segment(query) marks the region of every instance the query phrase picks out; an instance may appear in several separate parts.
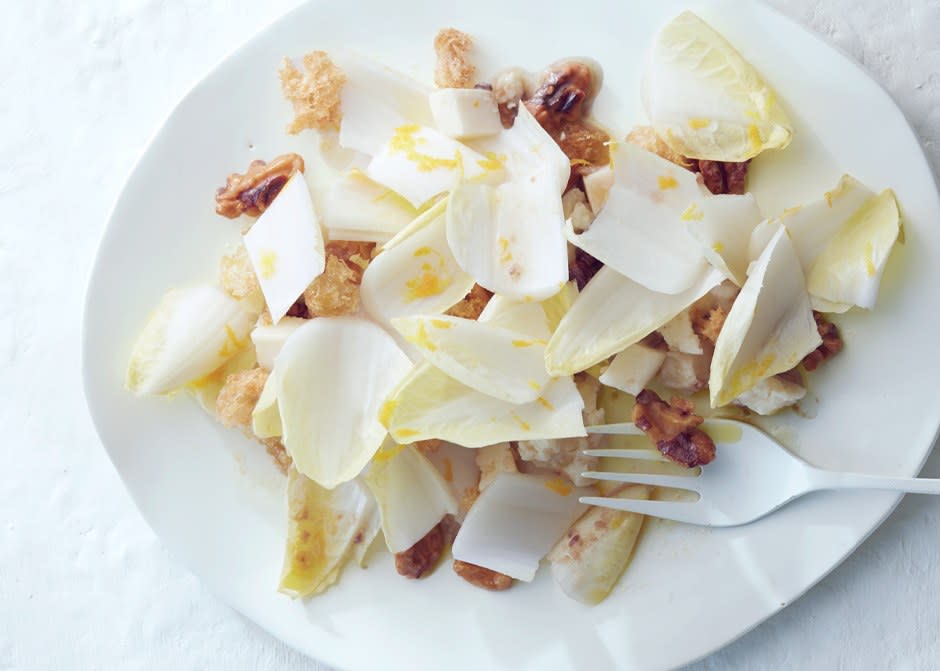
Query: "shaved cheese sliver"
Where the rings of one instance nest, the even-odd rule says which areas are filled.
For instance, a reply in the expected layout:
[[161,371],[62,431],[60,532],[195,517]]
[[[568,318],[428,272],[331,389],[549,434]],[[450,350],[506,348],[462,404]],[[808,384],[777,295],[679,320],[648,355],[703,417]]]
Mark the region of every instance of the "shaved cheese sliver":
[[389,439],[375,457],[364,479],[379,505],[382,529],[388,549],[393,553],[403,552],[423,538],[446,514],[457,514],[457,502],[441,474],[427,458],[412,445],[399,446]]
[[367,488],[359,481],[346,482],[332,490],[326,489],[291,468],[288,472],[288,534],[279,591],[295,598],[320,593],[337,580],[344,565],[352,555],[357,536],[361,541],[365,530],[373,526],[377,513],[376,503]]
[[471,508],[453,544],[453,554],[456,559],[490,569],[524,581],[532,581],[542,559],[571,525],[588,507],[578,501],[578,497],[589,495],[594,490],[587,488],[574,488],[558,477],[501,473],[484,490]]
[[415,207],[419,207],[437,195],[451,190],[459,179],[474,180],[480,178],[499,182],[503,174],[502,165],[496,165],[465,145],[444,135],[435,129],[415,124],[405,124],[395,128],[394,132],[374,156],[367,168],[366,172],[370,178],[398,193]]
[[657,374],[666,357],[666,353],[637,343],[632,345],[616,355],[599,379],[602,384],[624,391],[634,396],[639,394]]
[[708,270],[690,289],[678,294],[663,294],[654,292],[607,267],[603,267],[582,292],[556,329],[546,349],[546,366],[551,375],[568,375],[585,370],[634,344],[670,320],[723,281],[723,275],[717,270]]
[[170,290],[163,298],[135,342],[128,365],[125,382],[127,388],[138,396],[169,393],[210,374],[248,346],[248,334],[257,314],[246,310],[245,304],[233,298],[221,289],[214,287]]
[[464,182],[450,194],[447,217],[447,239],[459,265],[481,285],[493,292],[517,299],[541,300],[557,293],[568,280],[567,249],[562,229],[565,224],[561,200],[551,173],[542,168],[529,179],[508,182],[496,188],[483,184]]
[[426,361],[458,381],[484,394],[512,403],[520,404],[537,400],[550,379],[544,365],[544,355],[547,338],[534,338],[523,332],[497,326],[492,323],[447,316],[417,316],[392,319],[392,324],[407,341],[418,347]]
[[384,246],[383,250],[369,265],[364,272],[360,292],[363,307],[370,316],[381,323],[390,325],[392,317],[442,313],[461,300],[473,287],[474,279],[460,268],[453,256],[447,243],[445,216],[446,201],[442,201],[419,217],[400,234]]
[[283,317],[277,324],[256,326],[251,333],[251,339],[255,347],[258,364],[268,370],[273,370],[275,358],[291,334],[308,320],[297,317]]
[[411,123],[426,125],[433,124],[428,98],[431,88],[395,70],[347,51],[337,50],[330,55],[343,71],[346,78],[341,94],[342,119],[340,128],[339,141],[341,146],[374,156],[398,127]]
[[695,332],[692,324],[690,310],[685,310],[658,329],[670,350],[688,354],[702,354],[703,350],[700,338]]
[[795,368],[806,355],[821,344],[797,254],[785,229],[780,228],[752,267],[747,279],[726,318],[716,343],[709,379],[711,407],[724,406],[768,377]]
[[479,392],[459,382],[426,362],[417,366],[401,383],[382,408],[382,416],[393,438],[400,443],[437,438],[468,447],[477,447],[514,440],[584,436],[585,432],[582,415],[583,401],[571,377],[559,377],[547,384],[536,401],[524,404],[512,404]]
[[307,185],[302,174],[298,173],[291,177],[272,203],[244,236],[244,243],[274,323],[279,321],[312,281],[323,272],[325,265],[324,242]]
[[808,289],[814,298],[819,298],[824,305],[839,304],[853,304],[866,309],[874,309],[882,275],[889,255],[900,233],[900,217],[893,191],[887,190],[870,199],[842,226],[816,260],[807,280]]
[[388,334],[375,324],[352,317],[329,318],[321,317],[309,321],[288,339],[277,358],[274,371],[277,381],[277,400],[281,418],[284,445],[290,454],[298,471],[325,487],[330,488],[356,477],[382,443],[386,433],[378,418],[381,403],[411,368],[411,362]]
[[361,171],[353,170],[335,179],[323,201],[322,214],[323,222],[331,240],[370,241],[380,243],[386,242],[416,218],[418,212],[410,203],[392,190],[373,181]]
[[747,268],[751,260],[749,246],[753,232],[762,219],[756,200],[752,194],[736,195],[729,195],[710,196],[694,201],[689,206],[693,211],[701,213],[701,219],[686,222],[687,229],[691,235],[699,244],[701,249],[709,263],[720,270],[740,288],[746,280]]
[[792,127],[774,92],[751,65],[717,32],[691,11],[685,11],[664,27],[657,36],[645,62],[642,80],[642,97],[645,110],[656,131],[674,151],[683,156],[720,161],[741,162],[752,158],[766,149],[787,147],[791,139]]

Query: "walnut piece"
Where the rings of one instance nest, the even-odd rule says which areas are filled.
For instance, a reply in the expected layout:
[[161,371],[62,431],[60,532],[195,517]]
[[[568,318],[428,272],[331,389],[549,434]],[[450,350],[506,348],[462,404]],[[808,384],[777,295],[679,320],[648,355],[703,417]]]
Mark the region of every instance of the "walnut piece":
[[395,554],[395,564],[397,572],[404,577],[411,579],[417,579],[431,570],[437,563],[443,551],[445,544],[445,531],[440,522],[408,550]]
[[464,298],[449,309],[445,314],[452,316],[468,319],[477,320],[493,294],[478,284],[474,284],[471,290]]
[[510,588],[513,581],[511,577],[496,571],[455,559],[453,563],[453,569],[456,574],[474,586],[491,591],[502,591]]
[[810,372],[816,370],[820,365],[840,352],[844,345],[837,327],[826,319],[821,313],[814,310],[813,314],[822,343],[819,347],[805,357],[802,362],[803,367]]
[[280,82],[283,95],[293,106],[295,118],[287,127],[287,133],[296,134],[305,129],[327,130],[339,128],[341,117],[341,90],[346,80],[345,76],[324,51],[314,51],[305,55],[302,62],[303,71],[297,68],[292,61],[286,58],[280,72]]
[[680,398],[673,398],[672,403],[667,405],[653,390],[645,389],[636,397],[636,404],[633,410],[633,420],[637,427],[644,431],[663,455],[675,462],[690,468],[710,463],[714,459],[716,451],[715,445],[711,438],[697,427],[703,422],[703,418],[695,414],[691,402]]
[[240,244],[232,254],[224,255],[220,262],[220,282],[222,289],[234,298],[241,299],[251,296],[260,296],[260,286],[244,244]]
[[305,168],[303,158],[297,154],[288,153],[277,157],[268,163],[262,160],[253,160],[245,174],[233,173],[229,175],[225,186],[218,189],[215,197],[217,214],[234,219],[244,214],[255,218],[265,211],[291,177],[298,172],[303,172]]
[[359,289],[363,273],[369,262],[374,243],[339,241],[332,241],[326,244],[326,263],[324,272],[309,285],[303,295],[303,301],[306,311],[305,317],[330,316],[341,316],[358,312],[360,298]]
[[446,28],[439,31],[434,40],[434,47],[437,57],[435,69],[435,84],[441,88],[472,88],[476,68],[469,60],[468,55],[473,45],[472,38],[467,34],[453,28]]
[[576,281],[579,291],[584,289],[584,288],[603,266],[603,263],[580,248],[575,248],[573,261],[569,263],[569,278]]
[[580,168],[584,166],[605,165],[609,163],[609,134],[585,122],[588,106],[593,96],[593,72],[588,65],[575,61],[567,61],[552,66],[545,72],[537,89],[524,103],[541,126],[548,132],[571,161],[575,169],[575,176],[580,177]]
[[701,173],[705,185],[713,195],[730,194],[741,195],[746,192],[746,182],[749,166],[749,161],[738,163],[698,160],[693,170]]
[[216,412],[221,423],[228,427],[250,427],[253,412],[269,374],[265,369],[257,367],[247,370],[239,371],[228,376],[216,399]]

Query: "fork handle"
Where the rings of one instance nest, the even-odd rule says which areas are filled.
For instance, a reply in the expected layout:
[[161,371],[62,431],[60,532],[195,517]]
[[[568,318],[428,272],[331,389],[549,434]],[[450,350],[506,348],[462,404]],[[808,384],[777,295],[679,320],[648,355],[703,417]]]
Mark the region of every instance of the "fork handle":
[[863,474],[835,472],[812,468],[809,475],[808,482],[810,491],[833,489],[867,489],[891,491],[907,493],[929,494],[940,495],[940,479],[874,476]]

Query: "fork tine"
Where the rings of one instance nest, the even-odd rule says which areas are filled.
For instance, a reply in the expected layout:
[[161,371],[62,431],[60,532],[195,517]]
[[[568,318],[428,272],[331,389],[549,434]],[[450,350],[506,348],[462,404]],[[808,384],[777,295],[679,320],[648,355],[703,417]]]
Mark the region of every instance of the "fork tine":
[[707,524],[702,515],[703,509],[696,503],[653,501],[637,499],[629,499],[598,497],[580,497],[580,502],[584,504],[599,506],[666,519],[693,524]]
[[698,478],[694,476],[677,476],[631,473],[590,471],[582,473],[582,477],[600,480],[625,483],[640,484],[697,491],[696,487]]
[[590,434],[626,435],[627,436],[641,436],[645,434],[632,423],[621,423],[587,426],[584,429]]
[[652,449],[586,449],[581,452],[587,456],[625,458],[650,461],[667,462],[670,461],[656,450]]

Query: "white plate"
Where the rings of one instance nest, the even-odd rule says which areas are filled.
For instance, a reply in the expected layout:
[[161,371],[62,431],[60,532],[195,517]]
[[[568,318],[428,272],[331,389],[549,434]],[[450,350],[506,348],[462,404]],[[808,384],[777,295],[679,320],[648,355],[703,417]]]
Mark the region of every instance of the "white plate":
[[846,351],[811,377],[820,410],[812,421],[793,417],[777,422],[777,432],[793,450],[820,466],[913,476],[927,457],[940,419],[940,360],[935,351],[940,299],[940,205],[930,170],[910,128],[890,98],[852,62],[790,21],[753,2],[599,2],[584,14],[538,2],[477,0],[472,3],[364,0],[351,9],[347,3],[311,3],[289,14],[240,49],[191,91],[161,129],[135,169],[115,207],[90,284],[85,319],[84,367],[86,392],[99,435],[143,514],[170,549],[226,601],[286,642],[330,664],[356,669],[663,668],[684,664],[729,642],[794,600],[849,554],[889,514],[899,497],[885,493],[836,493],[811,496],[754,526],[718,531],[651,523],[617,592],[596,608],[583,607],[564,596],[544,570],[536,581],[496,595],[470,587],[444,566],[425,581],[399,579],[387,554],[364,571],[349,567],[338,586],[309,602],[294,602],[276,592],[285,532],[283,480],[261,448],[220,426],[187,400],[135,400],[121,386],[131,341],[166,288],[214,279],[217,256],[238,234],[238,224],[214,216],[213,193],[228,173],[288,150],[309,151],[312,139],[283,133],[290,114],[278,91],[277,70],[283,55],[349,44],[431,81],[433,35],[439,27],[456,25],[477,37],[484,76],[503,63],[535,68],[570,54],[594,56],[605,68],[605,86],[594,110],[620,134],[637,121],[637,65],[655,29],[685,6],[693,8],[729,38],[778,90],[795,121],[795,141],[784,153],[761,156],[753,166],[752,186],[767,212],[815,197],[847,170],[873,188],[894,187],[904,212],[907,241],[891,258],[877,311],[840,318]]

